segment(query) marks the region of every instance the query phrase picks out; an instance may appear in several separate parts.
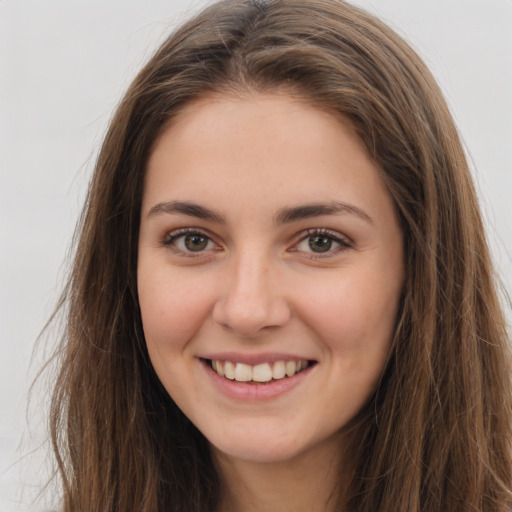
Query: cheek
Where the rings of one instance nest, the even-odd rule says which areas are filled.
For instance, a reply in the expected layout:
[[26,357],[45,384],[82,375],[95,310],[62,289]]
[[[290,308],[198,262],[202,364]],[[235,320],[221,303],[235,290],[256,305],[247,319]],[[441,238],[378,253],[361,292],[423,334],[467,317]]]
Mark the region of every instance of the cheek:
[[208,290],[212,289],[202,280],[180,278],[179,274],[175,276],[169,275],[160,275],[156,272],[139,273],[139,301],[144,332],[148,348],[158,346],[162,349],[175,350],[183,348],[196,332],[200,329],[212,306],[212,297]]
[[[316,283],[315,287],[309,287],[309,303],[303,309],[303,317],[329,350],[368,359],[371,354],[386,354],[393,334],[398,307],[400,292],[399,280],[393,283],[385,285],[380,278],[382,274],[374,275],[368,271],[360,274],[354,273],[339,279],[331,279]],[[347,363],[353,360],[349,358]]]

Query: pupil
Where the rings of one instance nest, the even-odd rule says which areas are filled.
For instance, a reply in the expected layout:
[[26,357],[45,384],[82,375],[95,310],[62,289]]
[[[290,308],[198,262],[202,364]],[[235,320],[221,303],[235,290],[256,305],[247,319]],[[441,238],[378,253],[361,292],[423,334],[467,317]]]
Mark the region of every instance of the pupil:
[[328,237],[324,236],[312,236],[309,240],[309,246],[313,252],[326,252],[331,249],[332,244],[332,240]]
[[187,235],[185,238],[185,245],[188,250],[196,252],[204,250],[206,247],[208,242],[207,238],[201,235]]

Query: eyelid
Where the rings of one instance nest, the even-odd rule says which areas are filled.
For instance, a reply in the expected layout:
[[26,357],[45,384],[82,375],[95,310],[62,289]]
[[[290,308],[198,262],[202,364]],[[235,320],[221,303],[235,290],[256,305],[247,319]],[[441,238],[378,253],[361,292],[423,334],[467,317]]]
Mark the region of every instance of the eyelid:
[[190,227],[186,227],[184,228],[179,228],[166,233],[161,241],[162,246],[170,250],[177,255],[192,258],[204,257],[210,253],[212,249],[208,250],[194,252],[192,251],[184,251],[177,248],[174,243],[177,239],[184,236],[197,234],[205,237],[216,246],[213,250],[219,250],[220,246],[214,239],[214,238],[209,232],[209,231],[202,228]]
[[[301,253],[310,259],[323,259],[332,257],[345,250],[353,247],[352,241],[345,235],[333,230],[326,228],[309,228],[297,234],[294,238],[295,240],[287,252],[297,253]],[[221,245],[216,241],[214,236],[207,230],[203,228],[191,227],[185,227],[172,230],[166,233],[161,242],[162,246],[170,250],[177,255],[190,258],[198,258],[210,255],[212,251],[222,250]],[[214,248],[196,252],[192,251],[184,251],[176,247],[174,243],[179,237],[197,234],[205,237],[216,246]],[[303,240],[313,236],[325,236],[340,244],[339,247],[329,250],[324,253],[316,253],[312,251],[301,251],[297,247]]]
[[[315,259],[319,259],[332,257],[345,250],[353,247],[352,241],[345,235],[333,230],[326,228],[311,228],[301,232],[295,237],[295,241],[290,249],[288,249],[288,252],[301,252],[308,256],[306,258]],[[340,246],[334,249],[327,251],[324,253],[320,253],[301,251],[297,249],[298,244],[308,238],[313,236],[325,236],[340,244]]]

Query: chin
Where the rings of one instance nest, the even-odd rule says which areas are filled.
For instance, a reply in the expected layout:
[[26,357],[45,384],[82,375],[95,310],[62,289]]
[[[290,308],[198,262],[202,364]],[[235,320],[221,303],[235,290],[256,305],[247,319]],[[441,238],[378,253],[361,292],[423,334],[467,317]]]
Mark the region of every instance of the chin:
[[232,443],[224,445],[221,442],[220,445],[212,445],[213,453],[222,458],[260,464],[275,464],[284,463],[293,460],[300,452],[297,446],[276,446],[267,442],[248,442],[244,443]]
[[310,437],[305,433],[294,433],[286,430],[281,434],[269,433],[260,428],[259,432],[248,432],[246,436],[225,435],[220,439],[213,439],[209,440],[212,447],[212,452],[221,459],[236,460],[260,464],[283,464],[289,462],[297,462],[301,459],[307,459],[321,453],[336,453],[339,449],[339,434],[336,433],[328,438],[321,438],[317,439]]

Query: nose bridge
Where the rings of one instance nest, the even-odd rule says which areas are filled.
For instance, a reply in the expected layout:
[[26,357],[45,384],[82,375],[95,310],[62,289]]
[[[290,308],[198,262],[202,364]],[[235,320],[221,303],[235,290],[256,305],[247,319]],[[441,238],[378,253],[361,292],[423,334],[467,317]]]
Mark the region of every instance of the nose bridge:
[[266,294],[269,290],[269,285],[271,270],[271,258],[261,250],[253,249],[249,249],[241,253],[236,259],[233,270],[233,274],[231,277],[232,293],[250,298],[252,296],[256,299],[264,299]]
[[230,265],[225,285],[214,310],[214,316],[217,322],[243,336],[254,336],[262,329],[270,327],[276,327],[286,322],[290,315],[281,284],[280,271],[271,254],[264,250],[251,244],[234,255]]

